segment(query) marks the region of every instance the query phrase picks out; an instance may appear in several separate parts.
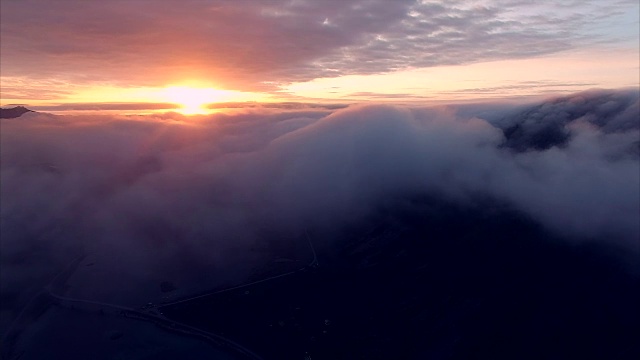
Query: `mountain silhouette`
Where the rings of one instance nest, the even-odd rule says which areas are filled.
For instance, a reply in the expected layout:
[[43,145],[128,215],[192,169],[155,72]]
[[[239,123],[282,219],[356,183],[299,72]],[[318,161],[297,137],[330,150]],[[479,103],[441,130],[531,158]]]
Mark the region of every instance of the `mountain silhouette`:
[[16,118],[19,117],[25,113],[29,112],[33,112],[33,111],[25,107],[21,106],[15,106],[17,107],[9,108],[0,108],[0,119]]

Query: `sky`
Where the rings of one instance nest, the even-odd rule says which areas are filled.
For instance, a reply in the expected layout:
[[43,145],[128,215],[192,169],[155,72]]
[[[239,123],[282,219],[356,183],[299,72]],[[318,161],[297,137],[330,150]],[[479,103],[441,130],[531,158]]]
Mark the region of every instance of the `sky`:
[[48,111],[100,109],[137,111],[174,109],[178,104],[184,113],[201,112],[209,103],[232,102],[431,102],[505,98],[544,97],[594,88],[638,87],[639,81],[639,3],[635,0],[547,1],[493,0],[428,1],[420,0],[329,0],[207,1],[203,0],[159,1],[133,0],[99,1],[1,0],[1,105],[24,104]]

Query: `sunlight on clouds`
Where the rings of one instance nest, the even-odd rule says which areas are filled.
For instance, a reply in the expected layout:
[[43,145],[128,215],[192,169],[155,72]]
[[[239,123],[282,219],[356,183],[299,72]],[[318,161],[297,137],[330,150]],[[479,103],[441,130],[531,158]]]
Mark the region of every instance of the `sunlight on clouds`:
[[161,96],[166,101],[180,105],[181,107],[179,111],[184,114],[194,114],[205,113],[209,110],[206,108],[207,104],[221,101],[221,98],[228,97],[230,92],[208,88],[193,88],[181,86],[173,86],[165,89],[161,92]]
[[265,94],[225,90],[221,90],[209,87],[203,87],[183,85],[177,85],[159,89],[157,88],[139,92],[139,97],[150,101],[175,103],[181,107],[177,111],[186,115],[193,114],[201,114],[211,112],[207,105],[220,102],[269,101],[269,96]]
[[[255,101],[268,102],[274,100],[269,94],[226,90],[222,90],[200,84],[184,82],[177,84],[172,84],[165,87],[128,87],[104,86],[85,86],[81,85],[67,86],[63,92],[55,92],[56,96],[46,97],[51,91],[45,91],[37,84],[31,84],[27,87],[32,97],[44,99],[39,101],[30,101],[30,105],[41,106],[54,105],[58,103],[82,103],[93,104],[126,103],[175,104],[175,111],[186,115],[195,114],[202,114],[212,112],[208,108],[208,104],[223,102],[240,102]],[[1,104],[19,103],[22,99],[3,96]],[[153,108],[148,112],[156,112]]]

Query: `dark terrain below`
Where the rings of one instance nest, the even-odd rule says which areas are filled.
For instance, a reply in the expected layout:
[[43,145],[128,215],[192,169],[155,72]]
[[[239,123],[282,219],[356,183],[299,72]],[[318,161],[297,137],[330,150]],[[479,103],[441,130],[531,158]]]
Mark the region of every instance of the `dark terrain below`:
[[[365,224],[355,224],[332,243],[339,247],[326,247],[318,252],[320,267],[245,288],[162,308],[166,316],[234,339],[268,359],[374,359],[640,359],[640,281],[623,262],[624,256],[614,248],[586,243],[574,245],[553,237],[536,224],[504,206],[481,200],[473,208],[463,207],[426,197],[395,202],[386,206]],[[325,236],[317,231],[311,237]]]

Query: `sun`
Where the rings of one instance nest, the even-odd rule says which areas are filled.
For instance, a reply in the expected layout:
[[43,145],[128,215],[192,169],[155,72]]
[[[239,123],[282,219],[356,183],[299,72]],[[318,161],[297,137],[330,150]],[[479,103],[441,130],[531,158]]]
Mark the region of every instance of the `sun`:
[[197,88],[181,86],[174,86],[164,89],[163,94],[165,100],[180,106],[179,112],[187,115],[196,114],[203,114],[211,111],[205,105],[219,101],[224,91],[208,88]]
[[117,88],[112,88],[106,96],[104,89],[99,98],[103,99],[108,97],[113,102],[129,102],[133,101],[156,104],[172,104],[175,111],[186,115],[207,114],[213,113],[220,110],[209,106],[214,103],[270,101],[270,97],[262,93],[248,92],[233,90],[224,90],[212,87],[207,84],[203,84],[195,82],[182,82],[184,83],[166,85],[162,87],[148,87],[127,89]]

